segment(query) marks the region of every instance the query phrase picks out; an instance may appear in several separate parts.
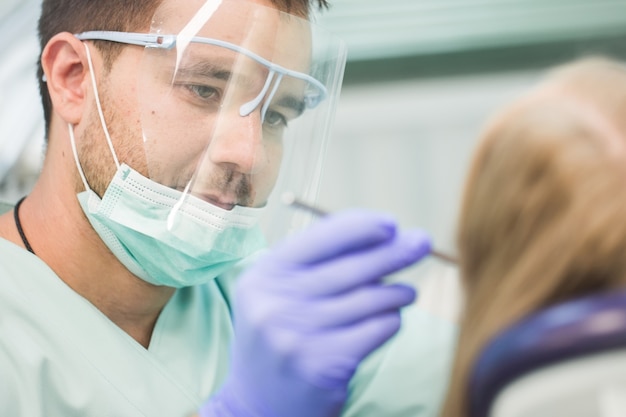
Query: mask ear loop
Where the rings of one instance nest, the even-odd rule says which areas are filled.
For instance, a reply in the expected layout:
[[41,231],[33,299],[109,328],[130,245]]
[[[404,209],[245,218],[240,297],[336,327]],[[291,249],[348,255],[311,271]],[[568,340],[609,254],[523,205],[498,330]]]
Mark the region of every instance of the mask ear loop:
[[88,184],[81,165],[78,156],[76,146],[74,132],[72,123],[68,123],[68,128],[70,137],[70,141],[75,162],[82,181],[84,185],[86,191],[91,190]]
[[92,85],[94,90],[94,94],[97,107],[98,113],[105,136],[110,150],[117,168],[119,169],[120,165],[113,146],[111,138],[109,134],[106,122],[103,113],[99,97],[97,85],[94,73],[92,61],[89,48],[87,43],[83,42],[84,46],[85,46]]
[[[117,168],[119,169],[120,164],[114,150],[103,113],[101,106],[96,82],[89,48],[87,44],[83,42],[86,50],[88,65],[96,103],[99,116],[104,133],[110,150]],[[73,125],[68,122],[68,128],[72,150],[75,162],[82,181],[86,190],[91,190],[84,174],[78,155]]]

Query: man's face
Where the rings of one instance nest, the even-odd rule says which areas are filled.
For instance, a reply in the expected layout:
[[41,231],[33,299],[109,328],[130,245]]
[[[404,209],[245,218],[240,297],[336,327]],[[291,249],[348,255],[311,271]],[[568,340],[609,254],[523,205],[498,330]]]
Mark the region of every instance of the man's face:
[[285,76],[277,82],[278,77],[268,66],[247,54],[221,45],[187,42],[192,36],[227,42],[290,70],[308,72],[310,33],[299,19],[282,17],[272,6],[269,0],[256,0],[252,2],[265,7],[248,7],[248,3],[235,0],[226,0],[207,22],[202,19],[202,10],[191,18],[205,1],[179,2],[175,0],[166,0],[154,19],[160,34],[178,34],[177,48],[168,50],[127,47],[114,63],[111,72],[101,84],[101,98],[110,133],[119,159],[157,182],[179,190],[187,189],[193,194],[222,208],[231,209],[234,205],[259,206],[265,204],[277,177],[283,152],[282,136],[287,125],[303,111],[305,82]]

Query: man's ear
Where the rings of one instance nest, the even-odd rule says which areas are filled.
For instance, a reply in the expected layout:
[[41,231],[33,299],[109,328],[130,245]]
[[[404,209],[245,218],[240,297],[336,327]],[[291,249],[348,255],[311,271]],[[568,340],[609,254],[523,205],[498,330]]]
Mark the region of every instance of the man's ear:
[[46,78],[46,82],[54,111],[60,115],[66,122],[73,124],[79,123],[82,117],[86,101],[90,75],[85,48],[82,42],[68,32],[63,32],[52,37],[43,50],[41,58],[42,67]]

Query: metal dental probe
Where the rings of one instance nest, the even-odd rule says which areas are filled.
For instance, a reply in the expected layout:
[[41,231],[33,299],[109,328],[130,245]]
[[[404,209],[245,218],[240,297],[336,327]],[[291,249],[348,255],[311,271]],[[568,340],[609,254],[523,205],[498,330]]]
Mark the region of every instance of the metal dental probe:
[[[319,217],[323,217],[331,213],[324,210],[299,200],[293,193],[287,192],[282,195],[282,200],[284,204],[307,211]],[[454,264],[458,264],[458,261],[454,257],[436,250],[432,249],[429,254],[446,262]]]

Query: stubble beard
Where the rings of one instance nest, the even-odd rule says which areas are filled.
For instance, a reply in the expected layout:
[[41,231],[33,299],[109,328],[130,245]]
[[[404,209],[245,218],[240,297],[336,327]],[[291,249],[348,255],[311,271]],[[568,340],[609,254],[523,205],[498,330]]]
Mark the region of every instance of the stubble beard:
[[[109,184],[117,171],[117,167],[106,138],[105,131],[94,103],[84,130],[76,145],[80,163],[90,189],[102,198]],[[98,89],[105,121],[113,145],[113,149],[120,164],[125,163],[142,173],[146,171],[145,155],[140,137],[140,133],[134,133],[117,111],[105,79],[100,81]],[[81,180],[77,177],[77,193],[84,190],[84,186]]]

